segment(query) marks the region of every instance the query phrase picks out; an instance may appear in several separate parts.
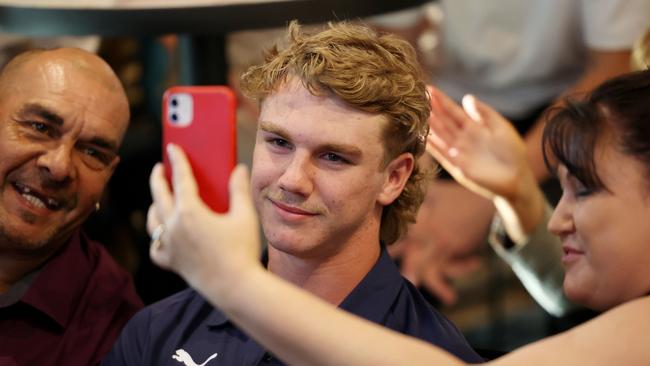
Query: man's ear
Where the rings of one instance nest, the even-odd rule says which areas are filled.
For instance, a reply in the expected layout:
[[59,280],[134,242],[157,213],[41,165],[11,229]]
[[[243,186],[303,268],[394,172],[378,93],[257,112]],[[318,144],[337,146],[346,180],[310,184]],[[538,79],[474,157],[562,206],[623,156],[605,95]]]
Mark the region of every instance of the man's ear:
[[414,168],[415,164],[414,156],[410,153],[403,153],[391,161],[386,168],[386,178],[381,192],[378,197],[378,202],[385,206],[390,205],[402,192]]

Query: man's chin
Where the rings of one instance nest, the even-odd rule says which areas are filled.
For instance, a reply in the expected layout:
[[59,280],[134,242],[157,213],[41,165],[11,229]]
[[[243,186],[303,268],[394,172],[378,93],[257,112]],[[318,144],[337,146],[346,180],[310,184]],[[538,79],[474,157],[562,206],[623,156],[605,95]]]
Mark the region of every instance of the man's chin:
[[52,250],[52,246],[57,245],[56,235],[57,229],[44,229],[36,230],[32,229],[28,230],[19,230],[16,228],[8,228],[0,226],[0,245],[4,249],[8,249],[18,253],[23,253],[27,255],[37,255],[41,252],[48,252]]

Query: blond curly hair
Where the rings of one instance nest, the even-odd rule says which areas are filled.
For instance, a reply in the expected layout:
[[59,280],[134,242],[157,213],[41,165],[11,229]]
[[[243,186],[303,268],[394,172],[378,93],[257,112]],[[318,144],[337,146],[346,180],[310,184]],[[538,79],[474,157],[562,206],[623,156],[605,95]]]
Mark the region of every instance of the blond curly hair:
[[314,95],[330,93],[356,109],[385,116],[389,122],[383,133],[385,148],[382,169],[401,153],[411,153],[416,160],[414,169],[401,194],[395,201],[383,209],[381,222],[380,239],[385,244],[392,244],[405,232],[408,224],[413,222],[424,197],[426,175],[416,161],[424,153],[428,126],[427,120],[430,112],[429,98],[415,52],[412,46],[405,41],[389,34],[380,34],[365,26],[345,22],[328,24],[326,30],[313,34],[305,34],[297,22],[293,20],[288,27],[289,45],[280,51],[277,46],[267,52],[264,63],[252,67],[242,75],[241,86],[244,94],[260,101],[273,92],[291,75],[300,79],[305,87]]

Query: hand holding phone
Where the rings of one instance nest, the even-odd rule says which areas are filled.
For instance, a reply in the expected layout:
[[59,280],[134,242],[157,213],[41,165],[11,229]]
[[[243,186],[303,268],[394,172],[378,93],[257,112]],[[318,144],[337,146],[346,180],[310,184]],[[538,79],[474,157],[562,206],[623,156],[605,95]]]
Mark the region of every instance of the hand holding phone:
[[[212,210],[222,213],[228,211],[229,205],[228,180],[236,162],[236,105],[234,93],[228,88],[223,86],[176,86],[168,89],[163,96],[163,152],[169,143],[179,145],[187,155],[198,185],[200,197]],[[171,167],[166,153],[162,153],[166,176],[171,185]]]

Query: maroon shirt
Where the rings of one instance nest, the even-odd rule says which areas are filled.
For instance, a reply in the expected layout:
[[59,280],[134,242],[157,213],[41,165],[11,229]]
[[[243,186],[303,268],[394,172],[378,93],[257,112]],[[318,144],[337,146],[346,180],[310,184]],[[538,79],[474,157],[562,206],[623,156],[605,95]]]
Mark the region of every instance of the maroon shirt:
[[98,364],[110,349],[125,324],[143,305],[136,293],[130,275],[117,265],[102,246],[90,240],[78,230],[58,253],[45,264],[22,297],[18,302],[6,307],[0,307],[0,366],[21,365],[64,365],[69,366]]

